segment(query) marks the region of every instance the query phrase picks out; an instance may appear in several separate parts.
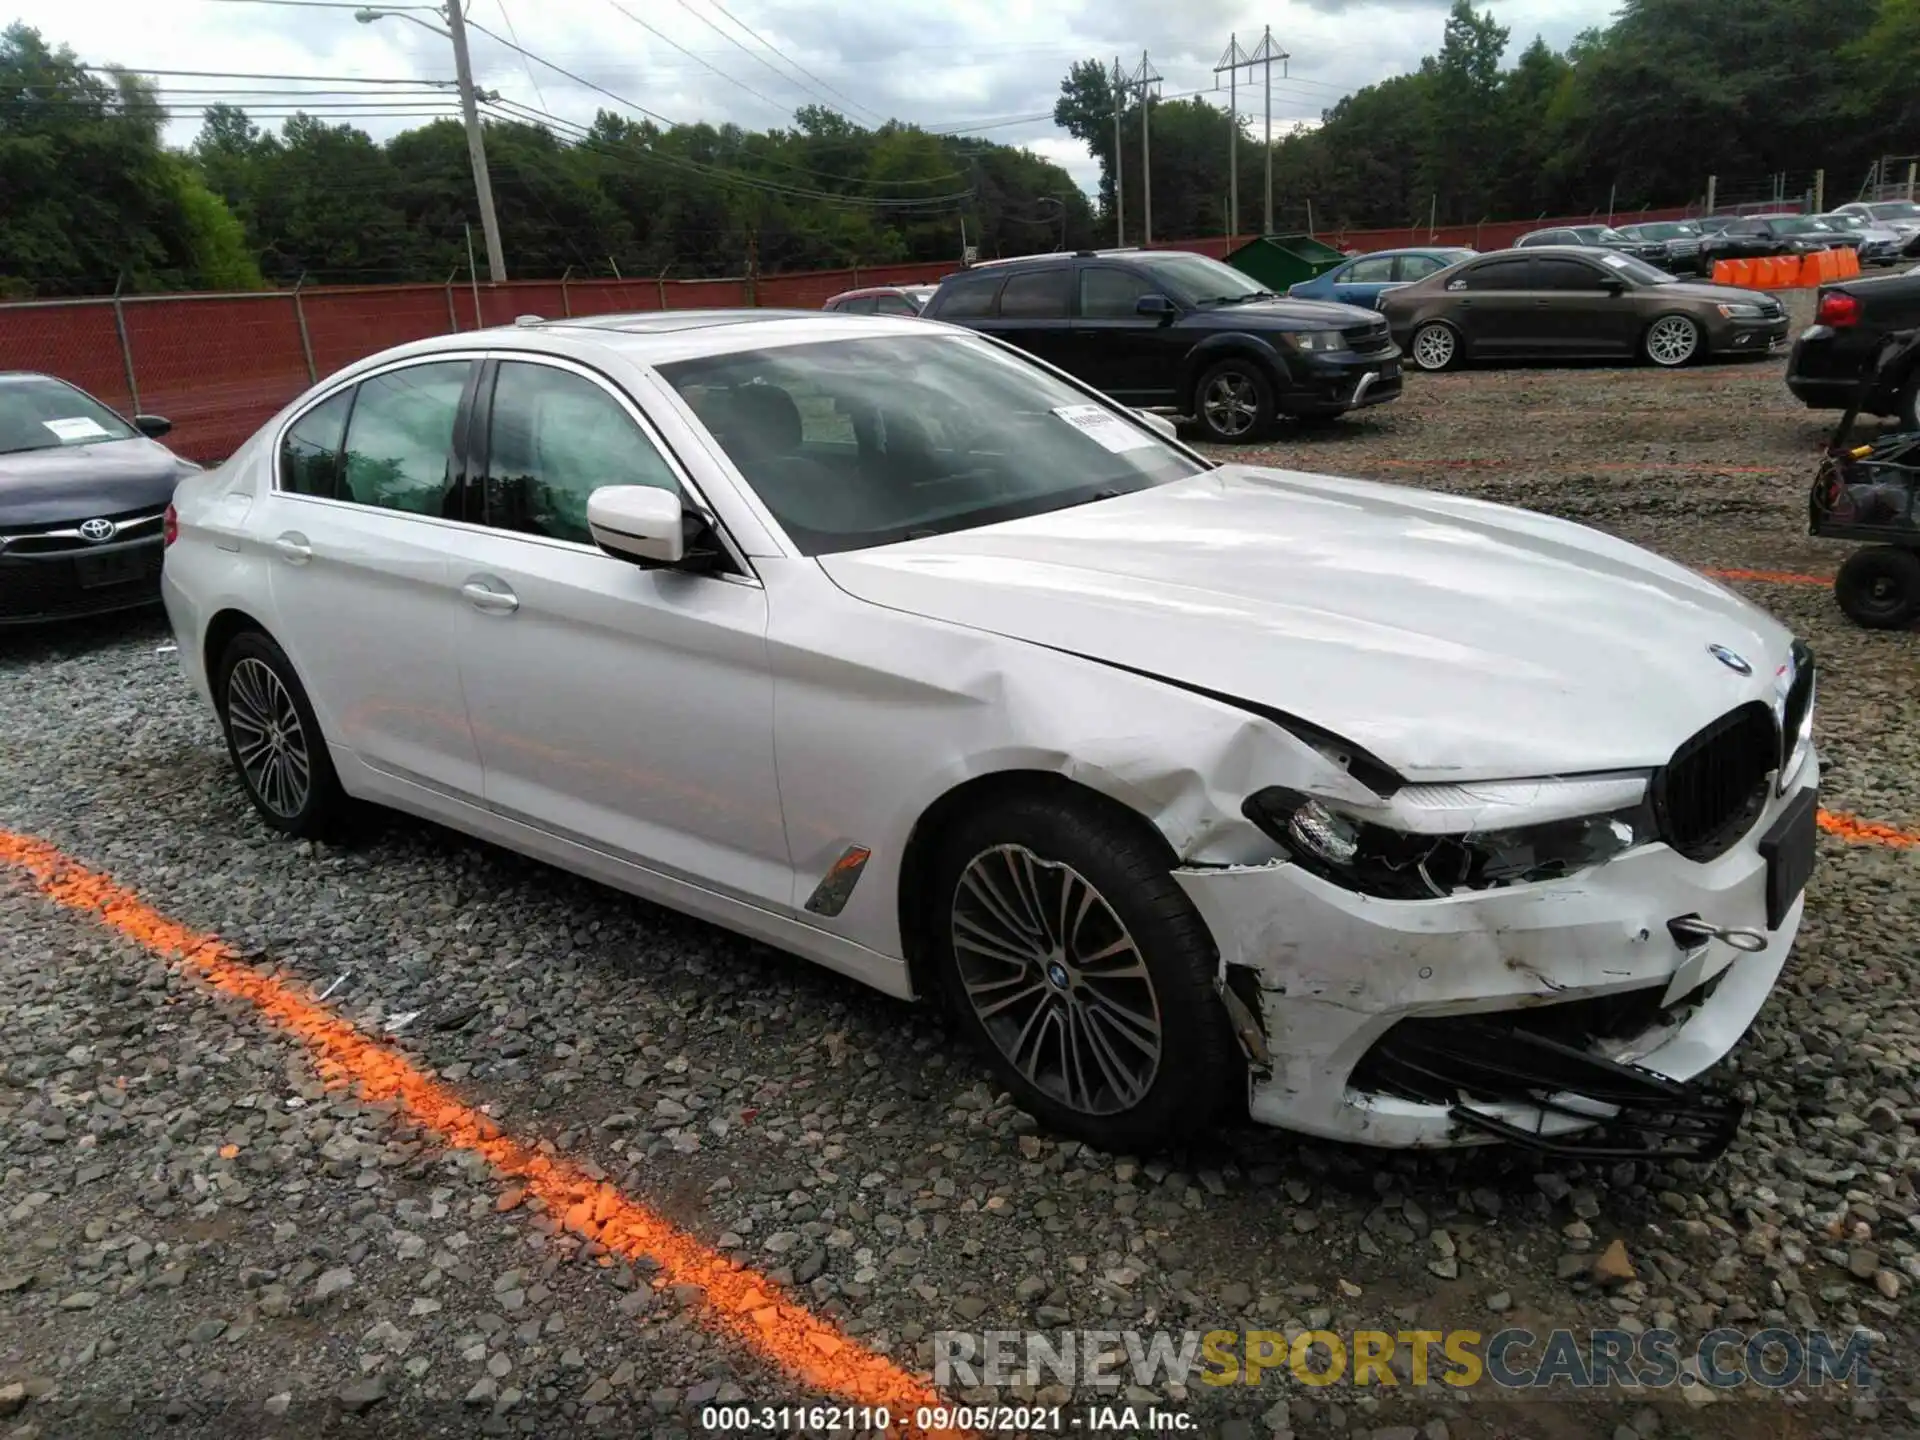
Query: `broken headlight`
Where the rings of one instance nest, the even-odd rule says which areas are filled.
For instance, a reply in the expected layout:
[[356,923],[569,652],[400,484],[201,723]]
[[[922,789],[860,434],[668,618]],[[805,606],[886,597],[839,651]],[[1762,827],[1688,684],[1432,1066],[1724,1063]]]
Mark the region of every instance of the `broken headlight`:
[[[1655,825],[1643,780],[1598,782],[1590,793],[1621,802],[1596,813],[1502,822],[1499,811],[1527,809],[1477,797],[1473,786],[1421,787],[1395,798],[1408,808],[1388,822],[1284,787],[1267,787],[1247,799],[1242,812],[1306,870],[1345,888],[1386,899],[1429,899],[1514,884],[1562,878],[1603,863],[1655,838]],[[1447,805],[1419,806],[1417,790],[1427,788],[1459,798],[1452,810],[1491,819],[1492,823],[1449,831],[1427,828],[1427,822],[1447,814]]]

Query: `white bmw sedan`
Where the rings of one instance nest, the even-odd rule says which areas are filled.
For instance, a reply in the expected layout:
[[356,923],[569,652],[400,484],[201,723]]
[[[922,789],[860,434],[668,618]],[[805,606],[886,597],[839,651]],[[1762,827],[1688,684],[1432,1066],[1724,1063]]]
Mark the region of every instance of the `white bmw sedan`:
[[941,996],[1018,1100],[1057,1130],[1105,1147],[1151,1147],[1190,1133],[1227,1104],[1275,1126],[1391,1147],[1502,1139],[1542,1148],[1712,1156],[1731,1140],[1741,1107],[1698,1079],[1740,1039],[1774,984],[1799,926],[1816,825],[1812,657],[1769,617],[1689,570],[1577,525],[1457,497],[1201,459],[1146,418],[984,337],[915,320],[707,311],[535,323],[420,342],[354,364],[295,401],[218,469],[184,481],[169,519],[163,590],[185,671],[223,723],[235,769],[267,825],[319,836],[355,801],[406,810],[793,951],[897,997]]

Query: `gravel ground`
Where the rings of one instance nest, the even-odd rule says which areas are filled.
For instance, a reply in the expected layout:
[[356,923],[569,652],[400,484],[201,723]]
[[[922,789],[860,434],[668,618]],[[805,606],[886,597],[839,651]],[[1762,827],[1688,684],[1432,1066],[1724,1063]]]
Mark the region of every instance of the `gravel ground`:
[[[231,780],[215,727],[176,675],[160,620],[140,616],[0,642],[0,828],[41,837],[305,989],[406,1053],[516,1135],[591,1166],[704,1242],[752,1264],[873,1349],[919,1369],[938,1328],[1450,1329],[1667,1326],[1692,1339],[1718,1326],[1874,1331],[1880,1393],[1706,1404],[1699,1392],[1523,1404],[1431,1386],[1161,1390],[1207,1436],[1741,1437],[1911,1433],[1920,1419],[1910,1289],[1920,1278],[1916,1167],[1920,850],[1825,840],[1801,941],[1782,988],[1725,1070],[1756,1108],[1732,1154],[1710,1168],[1542,1161],[1513,1151],[1405,1157],[1323,1146],[1242,1127],[1164,1157],[1107,1157],[1038,1134],[937,1018],[699,924],[435,828],[392,818],[344,849],[270,839]],[[0,868],[0,1434],[696,1434],[704,1402],[806,1398],[785,1372],[705,1330],[693,1297],[572,1237],[475,1159],[431,1144],[393,1107],[327,1091],[300,1044]],[[1577,518],[1696,565],[1829,575],[1841,552],[1804,537],[1804,495],[1823,425],[1784,395],[1778,361],[1680,373],[1570,367],[1413,378],[1405,400],[1261,453],[1275,463],[1483,495]],[[1920,678],[1915,639],[1852,630],[1820,585],[1754,584],[1747,589],[1809,639],[1823,660],[1821,728],[1829,807],[1895,826],[1920,827]]]

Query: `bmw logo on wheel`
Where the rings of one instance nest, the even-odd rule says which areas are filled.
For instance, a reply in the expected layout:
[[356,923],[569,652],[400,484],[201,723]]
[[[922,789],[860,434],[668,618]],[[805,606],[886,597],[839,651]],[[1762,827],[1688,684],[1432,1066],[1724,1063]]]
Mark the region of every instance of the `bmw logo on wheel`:
[[1753,673],[1751,665],[1745,658],[1725,646],[1717,644],[1709,644],[1706,649],[1725,666],[1743,676],[1749,676]]
[[82,523],[78,528],[81,536],[90,542],[102,543],[111,539],[117,532],[117,525],[111,520],[104,518],[93,518]]

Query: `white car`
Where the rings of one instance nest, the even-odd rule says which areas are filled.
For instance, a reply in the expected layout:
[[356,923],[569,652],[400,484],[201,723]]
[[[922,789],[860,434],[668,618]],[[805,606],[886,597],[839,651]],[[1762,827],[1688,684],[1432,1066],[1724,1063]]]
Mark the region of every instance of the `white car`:
[[1691,1080],[1730,1050],[1769,994],[1797,930],[1815,841],[1812,659],[1775,621],[1700,575],[1585,527],[1463,498],[1203,459],[1144,417],[985,337],[915,320],[699,311],[529,324],[404,345],[347,368],[290,405],[222,466],[179,487],[162,583],[184,670],[222,721],[237,770],[266,823],[294,835],[320,835],[353,799],[412,812],[799,953],[897,997],[945,996],[1019,1101],[1059,1131],[1108,1147],[1151,1147],[1190,1133],[1229,1100],[1265,1123],[1386,1146],[1438,1146],[1499,1136],[1549,1148],[1604,1119],[1617,1153],[1713,1153],[1730,1139],[1740,1108]]

